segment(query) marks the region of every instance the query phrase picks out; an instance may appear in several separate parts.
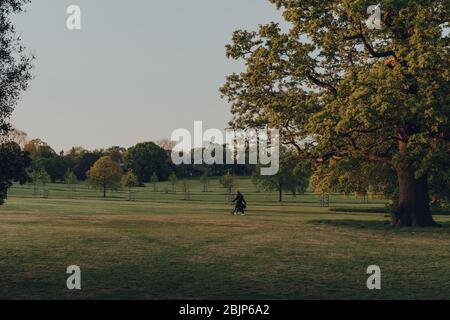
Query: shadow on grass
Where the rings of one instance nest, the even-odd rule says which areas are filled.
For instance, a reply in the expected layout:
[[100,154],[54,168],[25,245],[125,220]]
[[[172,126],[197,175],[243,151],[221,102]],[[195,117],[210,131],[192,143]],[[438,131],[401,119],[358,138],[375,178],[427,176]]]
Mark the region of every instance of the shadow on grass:
[[310,221],[310,223],[322,225],[327,225],[331,226],[344,227],[359,229],[365,229],[382,230],[393,229],[389,224],[388,220],[384,221],[359,220],[353,220],[349,219],[343,220],[328,220],[322,219],[324,220],[314,220]]
[[435,216],[450,216],[450,210],[448,209],[437,209],[439,210],[435,210],[431,213]]
[[388,213],[386,209],[384,208],[359,208],[355,207],[351,208],[342,208],[337,207],[333,208],[330,208],[329,210],[330,212],[347,213],[371,213],[386,214]]
[[313,220],[308,223],[319,225],[325,225],[337,227],[341,227],[364,230],[374,230],[395,231],[404,232],[427,233],[450,233],[450,223],[446,222],[439,225],[442,227],[430,228],[412,228],[394,227],[390,224],[388,220],[384,221],[364,220],[353,220],[349,219],[343,220],[324,220]]
[[[379,208],[381,207],[372,208],[362,207],[364,208],[350,207],[352,208],[348,207],[347,208],[343,207],[334,207],[329,209],[330,212],[345,213],[364,213],[385,214],[389,214],[389,210],[386,208]],[[450,216],[450,211],[447,209],[436,209],[431,212],[435,216]]]

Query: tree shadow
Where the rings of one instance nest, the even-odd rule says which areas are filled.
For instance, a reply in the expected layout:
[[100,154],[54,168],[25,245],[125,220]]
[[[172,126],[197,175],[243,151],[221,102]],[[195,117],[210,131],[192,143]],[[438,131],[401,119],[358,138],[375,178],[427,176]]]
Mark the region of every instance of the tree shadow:
[[450,222],[440,223],[440,227],[428,228],[416,228],[396,227],[392,226],[388,220],[384,221],[370,220],[354,220],[348,219],[342,220],[324,219],[319,220],[313,220],[309,222],[317,225],[323,225],[363,230],[390,231],[398,232],[431,233],[450,233]]
[[[329,210],[330,212],[343,213],[365,213],[384,214],[388,214],[390,213],[390,209],[386,207],[357,207],[354,206],[350,207],[330,207]],[[444,208],[442,209],[432,209],[432,215],[435,216],[450,216],[450,209],[448,208]]]
[[344,227],[358,229],[374,229],[379,230],[394,229],[390,225],[388,221],[359,220],[347,219],[343,220],[325,219],[318,220],[314,220],[310,221],[310,223],[322,225],[326,225],[340,227]]
[[432,213],[434,216],[450,216],[450,209],[436,209],[438,210],[433,210]]
[[368,213],[383,214],[387,214],[389,213],[387,209],[386,208],[378,207],[369,208],[365,207],[357,208],[359,207],[350,207],[346,208],[342,207],[333,207],[328,209],[330,212],[343,213]]

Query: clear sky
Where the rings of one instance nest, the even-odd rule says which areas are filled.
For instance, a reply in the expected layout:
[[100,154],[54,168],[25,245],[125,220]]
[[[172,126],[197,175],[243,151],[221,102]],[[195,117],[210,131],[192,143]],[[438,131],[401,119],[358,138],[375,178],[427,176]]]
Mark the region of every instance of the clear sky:
[[[233,31],[240,28],[255,29],[260,24],[272,21],[281,21],[281,14],[266,0],[127,0],[32,0],[25,14],[16,17],[18,29],[28,50],[37,56],[34,72],[35,78],[17,107],[12,120],[16,127],[27,132],[31,138],[40,138],[47,142],[57,151],[66,150],[73,146],[81,146],[91,149],[117,145],[128,147],[138,142],[170,137],[173,130],[179,128],[192,129],[194,120],[203,120],[207,128],[223,129],[230,118],[229,107],[220,97],[218,89],[224,82],[226,76],[242,67],[224,56],[224,46],[229,43]],[[82,12],[82,31],[71,31],[66,28],[66,8],[72,4],[80,5]]]

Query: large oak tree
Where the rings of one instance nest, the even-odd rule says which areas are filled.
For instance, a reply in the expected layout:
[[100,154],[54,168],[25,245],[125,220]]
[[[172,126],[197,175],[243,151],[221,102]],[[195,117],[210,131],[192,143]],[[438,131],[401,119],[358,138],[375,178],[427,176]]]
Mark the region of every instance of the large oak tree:
[[[281,10],[288,26],[287,31],[278,24],[272,23],[260,26],[258,31],[237,30],[233,36],[233,43],[227,47],[228,58],[245,61],[246,71],[230,75],[221,90],[232,104],[233,126],[242,128],[271,126],[280,129],[285,143],[293,144],[301,154],[315,158],[321,170],[341,161],[377,164],[369,167],[391,170],[395,174],[398,186],[398,194],[395,223],[404,226],[435,226],[429,207],[429,176],[449,171],[449,89],[448,20],[450,3],[445,0],[430,1],[422,0],[381,0],[381,29],[371,29],[366,25],[367,9],[374,1],[268,0]],[[370,179],[371,171],[364,174]]]

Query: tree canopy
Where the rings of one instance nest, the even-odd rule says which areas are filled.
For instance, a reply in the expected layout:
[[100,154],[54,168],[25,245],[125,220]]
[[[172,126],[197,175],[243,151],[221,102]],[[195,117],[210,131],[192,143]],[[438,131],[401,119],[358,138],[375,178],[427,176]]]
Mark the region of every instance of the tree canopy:
[[103,197],[106,197],[106,193],[107,189],[117,190],[120,186],[122,175],[122,171],[118,164],[114,161],[108,156],[103,156],[97,161],[87,173],[88,181],[90,185],[103,191]]
[[132,170],[138,177],[140,183],[148,182],[153,174],[156,172],[160,180],[165,180],[168,176],[169,169],[167,164],[168,158],[166,151],[159,146],[152,142],[143,142],[145,143],[140,143],[128,149],[127,156],[126,154],[127,167]]
[[138,179],[137,177],[132,170],[130,170],[124,175],[123,176],[121,182],[122,187],[126,188],[130,190],[135,187],[138,187],[139,185]]

